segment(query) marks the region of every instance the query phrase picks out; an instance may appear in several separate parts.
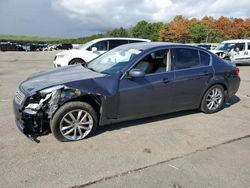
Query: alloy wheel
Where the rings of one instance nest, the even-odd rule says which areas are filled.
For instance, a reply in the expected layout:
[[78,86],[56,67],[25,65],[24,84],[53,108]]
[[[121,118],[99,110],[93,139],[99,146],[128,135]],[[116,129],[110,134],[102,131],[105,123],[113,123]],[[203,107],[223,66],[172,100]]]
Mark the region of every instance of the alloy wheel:
[[215,88],[211,90],[208,94],[206,100],[206,104],[208,109],[212,111],[217,110],[221,105],[223,101],[223,94],[221,89],[219,88]]
[[70,111],[66,114],[64,116],[61,120],[60,125],[60,131],[63,137],[64,137],[69,140],[73,141],[80,140],[86,137],[91,131],[93,127],[93,119],[91,115],[87,112],[81,109],[76,109],[78,110],[74,110]]

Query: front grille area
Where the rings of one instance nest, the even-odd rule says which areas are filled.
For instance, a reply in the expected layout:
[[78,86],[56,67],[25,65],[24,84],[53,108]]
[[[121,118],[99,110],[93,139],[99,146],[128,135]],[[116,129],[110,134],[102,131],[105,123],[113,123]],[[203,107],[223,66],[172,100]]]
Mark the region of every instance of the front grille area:
[[20,105],[22,104],[25,98],[25,96],[19,89],[16,91],[15,98],[15,102]]

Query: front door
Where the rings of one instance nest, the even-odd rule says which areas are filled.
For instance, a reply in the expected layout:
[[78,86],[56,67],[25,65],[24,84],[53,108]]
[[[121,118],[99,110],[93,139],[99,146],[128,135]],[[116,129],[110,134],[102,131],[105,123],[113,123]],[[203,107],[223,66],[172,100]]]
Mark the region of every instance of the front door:
[[[248,55],[247,44],[246,42],[242,42],[240,43],[236,43],[234,49],[233,61],[236,63],[238,63],[245,62],[247,58]],[[237,49],[239,50],[236,50]]]
[[139,69],[143,70],[146,74],[144,77],[138,78],[130,78],[125,76],[120,82],[118,94],[119,96],[118,119],[131,119],[136,117],[140,117],[153,115],[165,113],[171,111],[172,108],[173,88],[174,72],[167,70],[167,65],[166,67],[168,56],[167,49],[153,52],[147,55],[138,62],[133,68]]

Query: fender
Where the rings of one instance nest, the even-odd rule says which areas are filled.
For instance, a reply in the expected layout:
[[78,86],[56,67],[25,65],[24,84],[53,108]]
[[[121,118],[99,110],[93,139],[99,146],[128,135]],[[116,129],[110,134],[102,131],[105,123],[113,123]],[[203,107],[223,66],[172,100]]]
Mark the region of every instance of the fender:
[[211,80],[209,80],[207,85],[206,86],[205,90],[204,91],[204,95],[208,89],[214,85],[218,84],[222,85],[225,91],[225,95],[227,99],[228,95],[228,93],[229,85],[227,81],[225,81],[225,78],[221,75],[214,75],[214,76],[209,79]]

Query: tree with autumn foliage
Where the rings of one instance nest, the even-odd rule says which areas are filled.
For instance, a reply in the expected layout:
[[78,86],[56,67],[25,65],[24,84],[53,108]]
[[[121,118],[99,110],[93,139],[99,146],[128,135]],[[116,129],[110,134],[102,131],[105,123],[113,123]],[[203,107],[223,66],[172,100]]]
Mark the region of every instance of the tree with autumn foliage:
[[185,43],[190,41],[191,37],[191,33],[189,29],[189,20],[180,15],[178,16],[176,16],[171,22],[164,25],[163,26],[160,32],[160,41],[171,41]]
[[[233,39],[237,39],[250,38],[250,18],[243,19],[239,18],[229,18],[221,16],[217,19],[210,16],[206,16],[201,19],[191,18],[193,19],[188,19],[178,14],[172,21],[166,23],[158,22],[148,22],[144,20],[140,21],[132,27],[127,29],[122,27],[114,29],[108,32],[97,34],[91,36],[83,37],[75,39],[66,39],[50,41],[50,43],[85,43],[91,40],[99,38],[112,36],[113,37],[133,37],[150,39],[152,41],[166,41],[170,42],[191,43],[200,43],[204,42],[209,43],[218,43],[225,40]],[[9,41],[17,41],[15,40],[6,40]]]
[[183,43],[190,42],[200,43],[203,42],[220,42],[224,40],[235,39],[246,38],[250,38],[250,19],[233,18],[221,17],[217,19],[210,17],[206,16],[200,20],[194,18],[189,20],[181,16],[177,16],[169,23],[165,23],[160,31],[160,35],[159,39],[160,41],[183,42]]

